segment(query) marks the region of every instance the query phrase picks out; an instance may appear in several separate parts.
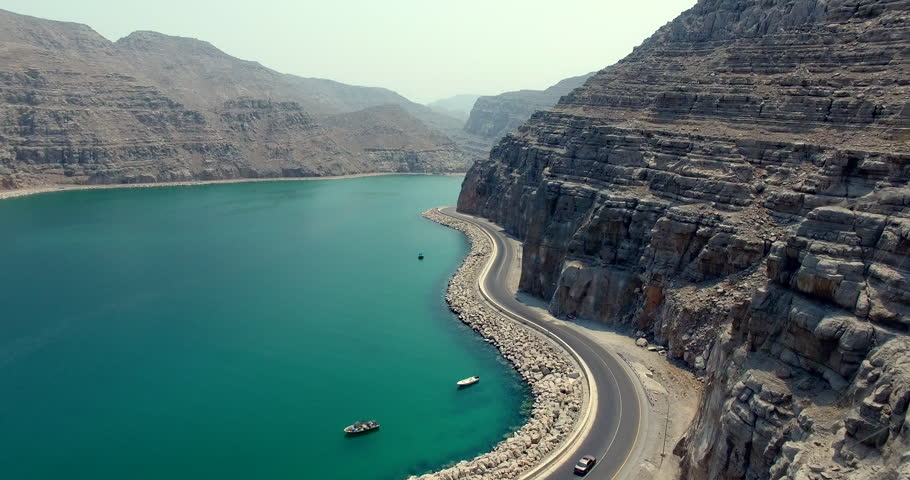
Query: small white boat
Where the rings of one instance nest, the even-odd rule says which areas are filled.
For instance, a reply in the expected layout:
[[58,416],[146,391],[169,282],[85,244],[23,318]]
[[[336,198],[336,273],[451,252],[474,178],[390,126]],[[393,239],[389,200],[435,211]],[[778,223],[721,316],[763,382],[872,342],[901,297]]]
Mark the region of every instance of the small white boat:
[[471,385],[472,385],[478,382],[480,378],[479,376],[475,376],[467,378],[466,378],[457,382],[458,387],[465,387]]

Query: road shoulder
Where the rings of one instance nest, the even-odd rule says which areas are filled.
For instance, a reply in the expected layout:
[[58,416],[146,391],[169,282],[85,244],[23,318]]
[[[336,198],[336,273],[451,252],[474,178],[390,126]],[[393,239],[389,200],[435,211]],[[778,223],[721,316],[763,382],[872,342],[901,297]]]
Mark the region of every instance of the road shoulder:
[[[578,333],[591,339],[620,358],[629,373],[637,378],[643,415],[641,433],[636,445],[629,458],[629,463],[614,480],[669,480],[678,478],[680,459],[671,453],[673,448],[682,437],[693,420],[704,387],[689,370],[673,364],[656,350],[637,346],[630,333],[618,332],[605,325],[579,319],[570,322],[553,317],[547,312],[545,302],[538,298],[519,293],[518,298],[527,305],[540,311],[538,317],[548,317],[550,321],[569,326]],[[517,240],[507,236],[508,248],[513,249],[516,261],[511,265],[512,270],[509,275],[509,289],[517,292],[520,275],[521,243]]]

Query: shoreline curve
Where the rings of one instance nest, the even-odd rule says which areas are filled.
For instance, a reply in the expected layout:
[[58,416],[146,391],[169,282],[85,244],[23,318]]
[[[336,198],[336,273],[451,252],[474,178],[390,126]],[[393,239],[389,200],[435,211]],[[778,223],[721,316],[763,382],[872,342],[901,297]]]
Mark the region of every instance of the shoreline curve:
[[434,208],[422,213],[425,218],[460,231],[467,237],[471,245],[470,251],[448,283],[446,302],[461,321],[469,326],[500,351],[530,388],[534,400],[531,414],[526,423],[506,439],[498,443],[491,451],[439,471],[409,478],[413,480],[471,480],[485,478],[510,479],[526,479],[537,475],[565,452],[580,435],[590,416],[592,404],[587,394],[592,386],[586,367],[572,350],[525,323],[504,314],[483,295],[477,281],[488,269],[495,252],[495,245],[479,227],[447,215]]

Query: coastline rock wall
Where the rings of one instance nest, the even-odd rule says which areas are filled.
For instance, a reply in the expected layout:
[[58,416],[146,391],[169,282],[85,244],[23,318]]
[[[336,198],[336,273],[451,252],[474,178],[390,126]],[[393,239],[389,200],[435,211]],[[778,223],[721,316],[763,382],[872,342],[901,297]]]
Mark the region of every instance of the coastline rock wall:
[[535,467],[566,440],[574,429],[582,407],[585,387],[579,367],[569,355],[543,336],[489,308],[477,291],[477,279],[492,253],[492,243],[479,228],[463,221],[452,218],[432,209],[422,214],[428,219],[463,232],[471,242],[471,251],[450,281],[445,299],[454,313],[487,341],[498,348],[530,387],[534,401],[528,422],[489,452],[441,471],[411,478],[422,480],[448,480],[515,479]]
[[774,0],[759,3],[730,0],[704,0],[650,37],[626,59],[599,72],[548,112],[540,112],[494,147],[489,160],[474,164],[464,182],[458,210],[492,219],[524,242],[520,288],[548,300],[552,314],[574,314],[647,335],[650,341],[668,346],[668,357],[687,363],[707,383],[699,414],[675,452],[683,458],[684,478],[901,478],[910,474],[910,425],[907,421],[910,301],[910,1]]

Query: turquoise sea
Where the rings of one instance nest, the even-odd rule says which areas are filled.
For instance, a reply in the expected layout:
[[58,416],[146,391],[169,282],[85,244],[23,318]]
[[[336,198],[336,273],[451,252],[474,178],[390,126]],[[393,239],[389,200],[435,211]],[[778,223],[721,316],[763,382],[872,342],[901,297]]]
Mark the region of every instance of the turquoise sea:
[[[528,394],[519,378],[495,351],[449,312],[443,298],[446,282],[469,249],[462,234],[419,217],[425,208],[456,203],[461,177],[391,176],[325,181],[281,182],[62,192],[0,201],[0,479],[396,479],[433,470],[488,450],[522,422]],[[378,419],[382,430],[362,437],[345,438],[342,427],[363,419]],[[483,378],[477,385],[458,392],[455,381],[476,374]]]

